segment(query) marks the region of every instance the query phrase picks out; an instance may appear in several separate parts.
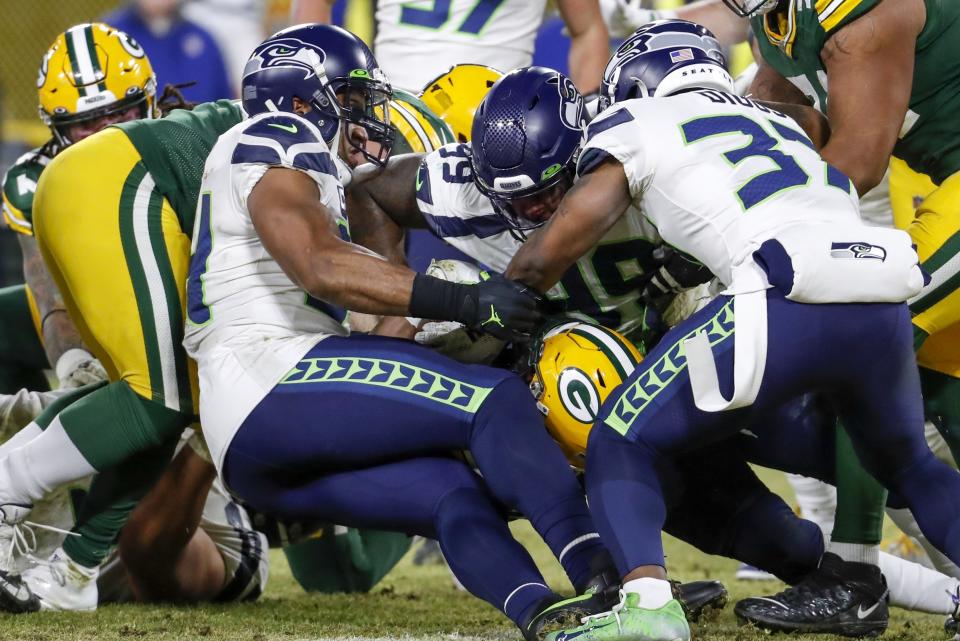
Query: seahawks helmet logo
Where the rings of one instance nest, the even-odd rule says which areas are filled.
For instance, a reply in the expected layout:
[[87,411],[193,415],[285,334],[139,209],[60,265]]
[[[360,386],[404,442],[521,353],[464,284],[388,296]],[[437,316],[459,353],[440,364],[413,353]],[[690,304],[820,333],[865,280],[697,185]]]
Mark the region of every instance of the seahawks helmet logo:
[[[248,69],[244,71],[246,75],[252,71],[270,67],[290,66],[302,68],[306,72],[305,79],[316,73],[317,67],[321,66],[325,59],[325,54],[322,50],[296,38],[283,38],[270,41],[261,49],[257,51],[248,63]],[[253,65],[257,69],[250,69]]]
[[831,246],[830,254],[832,258],[843,259],[874,259],[883,262],[886,257],[886,251],[883,247],[863,242],[833,242]]
[[561,121],[567,128],[577,131],[583,129],[584,119],[583,115],[584,107],[584,102],[582,97],[571,80],[566,77],[561,75],[558,87],[559,94],[561,98],[560,109],[560,117]]
[[576,420],[585,424],[592,424],[599,412],[600,405],[599,396],[594,383],[586,373],[577,368],[569,367],[561,372],[557,381],[559,398],[565,410]]

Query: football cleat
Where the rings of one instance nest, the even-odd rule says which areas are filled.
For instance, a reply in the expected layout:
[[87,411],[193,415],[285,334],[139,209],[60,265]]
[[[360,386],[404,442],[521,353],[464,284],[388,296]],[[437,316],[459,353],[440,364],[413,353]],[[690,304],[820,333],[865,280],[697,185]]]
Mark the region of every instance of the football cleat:
[[696,623],[701,617],[712,611],[721,610],[727,605],[728,595],[726,588],[719,580],[702,580],[684,583],[671,581],[674,598],[680,603],[686,615],[688,621]]
[[812,633],[826,633],[852,637],[876,636],[884,632],[888,623],[888,592],[885,580],[878,567],[869,564],[848,562],[831,553],[825,553],[818,569],[811,573],[798,584],[770,597],[755,597],[742,600],[735,606],[735,613],[740,624],[751,623],[764,630]]
[[626,593],[621,590],[619,602],[609,611],[584,617],[580,626],[547,634],[544,641],[614,641],[690,641],[690,629],[681,604],[674,598],[658,609],[648,609],[640,607],[640,595],[633,593]]
[[773,581],[778,579],[774,575],[755,566],[745,563],[741,563],[738,567],[735,576],[737,580],[744,581]]
[[951,636],[951,641],[960,641],[960,589],[959,589],[951,595],[954,607],[953,613],[948,616],[944,624],[945,632]]
[[92,611],[96,609],[98,596],[96,581],[99,574],[99,568],[86,568],[74,562],[63,552],[62,548],[58,548],[48,560],[39,562],[33,567],[18,575],[0,571],[0,609],[13,613],[36,612],[42,610],[81,611]]

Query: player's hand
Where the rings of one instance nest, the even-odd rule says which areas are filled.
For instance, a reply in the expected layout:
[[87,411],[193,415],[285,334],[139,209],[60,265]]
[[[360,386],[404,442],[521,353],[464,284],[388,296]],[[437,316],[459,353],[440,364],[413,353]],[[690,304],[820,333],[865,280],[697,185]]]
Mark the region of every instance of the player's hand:
[[687,289],[709,281],[713,278],[712,272],[704,266],[686,254],[668,247],[656,249],[654,256],[661,264],[660,268],[656,270],[647,282],[642,292],[642,298],[646,301],[655,301],[667,295],[672,295]]
[[519,282],[510,280],[499,274],[488,274],[486,279],[473,286],[476,290],[476,302],[474,308],[466,311],[466,325],[505,341],[527,342],[532,333],[543,321],[542,304],[543,298]]
[[416,342],[433,349],[462,363],[479,364],[489,364],[502,350],[504,345],[503,341],[491,335],[479,333],[457,322],[451,321],[429,321],[424,323],[414,338]]
[[74,389],[90,384],[107,380],[108,376],[101,363],[91,354],[85,350],[78,348],[67,350],[58,360],[54,369],[59,380],[59,389]]
[[670,11],[661,11],[643,8],[640,0],[615,0],[616,7],[610,18],[610,32],[612,36],[626,38],[639,28],[653,21],[676,17],[676,12]]

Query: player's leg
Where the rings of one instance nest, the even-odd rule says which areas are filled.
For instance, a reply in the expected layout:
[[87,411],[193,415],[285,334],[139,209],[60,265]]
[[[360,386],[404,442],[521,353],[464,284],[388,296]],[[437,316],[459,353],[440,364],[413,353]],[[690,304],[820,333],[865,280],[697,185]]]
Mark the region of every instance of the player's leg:
[[[505,520],[495,507],[482,480],[464,464],[451,458],[422,457],[320,476],[306,472],[303,467],[289,467],[286,475],[278,474],[277,462],[254,456],[242,445],[228,448],[225,463],[225,480],[231,489],[254,505],[270,505],[276,513],[294,518],[327,519],[360,527],[385,529],[426,536],[439,540],[450,566],[469,591],[503,612],[522,629],[536,613],[555,598],[524,548],[513,539]],[[300,447],[308,447],[312,441],[328,440],[316,430],[310,441],[298,440]],[[245,425],[236,438],[244,439]]]
[[258,597],[265,584],[267,564],[265,538],[253,530],[241,507],[232,501],[214,482],[216,474],[214,466],[195,452],[190,446],[184,446],[149,493],[136,506],[122,531],[116,559],[110,559],[99,579],[100,601],[180,602],[185,603],[246,600]]
[[[173,212],[147,174],[135,149],[120,130],[109,130],[67,149],[55,159],[40,181],[35,202],[35,231],[46,263],[84,340],[104,365],[114,382],[66,409],[45,432],[0,460],[0,498],[8,502],[25,504],[45,487],[128,462],[137,455],[143,464],[118,468],[132,472],[137,483],[98,481],[107,493],[116,493],[116,505],[86,519],[79,540],[71,538],[69,548],[83,564],[97,565],[105,553],[104,541],[115,538],[134,499],[144,494],[160,474],[182,429],[192,420],[193,404],[189,367],[181,344],[183,285],[189,260],[189,242]],[[99,494],[98,506],[110,506],[110,500]],[[26,464],[38,460],[51,461],[42,465]],[[86,213],[82,218],[75,215],[78,208]],[[157,474],[148,479],[147,470]]]
[[49,384],[43,370],[50,367],[39,336],[35,309],[28,289],[24,284],[0,289],[0,325],[3,329],[0,333],[0,394],[12,394],[23,388],[40,391],[49,390]]
[[681,501],[670,504],[664,531],[690,543],[707,553],[736,559],[768,572],[788,583],[795,583],[817,567],[824,549],[822,533],[815,523],[797,517],[787,504],[764,485],[745,461],[733,442],[684,455],[678,459],[677,468],[681,483],[669,483],[683,486]]
[[396,565],[410,547],[411,538],[402,533],[379,530],[331,526],[303,541],[287,546],[283,550],[295,579],[307,592],[336,593],[368,592]]
[[[933,544],[955,562],[960,559],[960,474],[935,458],[925,442],[923,430],[923,413],[918,372],[909,349],[910,343],[908,333],[901,321],[887,341],[876,341],[875,350],[861,354],[865,358],[881,359],[885,366],[866,371],[861,368],[854,377],[855,368],[846,362],[837,369],[849,369],[850,381],[847,387],[837,390],[837,400],[858,456],[869,472],[908,504],[923,532]],[[899,314],[905,320],[907,312],[902,307],[878,307],[875,316],[879,324]]]
[[[248,416],[230,445],[230,451],[255,456],[268,455],[277,469],[326,471],[367,467],[381,461],[458,450],[470,450],[488,486],[499,501],[527,517],[563,565],[574,587],[581,591],[608,558],[597,537],[581,491],[561,452],[549,437],[525,384],[511,373],[483,366],[463,365],[407,341],[369,336],[354,336],[349,338],[329,337],[318,343]],[[248,501],[257,509],[277,513],[274,508]],[[315,437],[318,429],[326,436],[321,441]],[[282,430],[286,438],[277,440],[277,430]],[[331,519],[333,523],[355,524]]]

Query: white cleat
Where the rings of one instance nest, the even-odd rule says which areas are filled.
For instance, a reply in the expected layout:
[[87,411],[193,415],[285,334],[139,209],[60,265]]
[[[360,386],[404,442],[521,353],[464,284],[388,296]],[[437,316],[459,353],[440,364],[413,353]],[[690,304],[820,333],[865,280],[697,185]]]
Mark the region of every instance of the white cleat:
[[99,574],[99,568],[86,568],[74,562],[63,552],[62,548],[58,548],[50,557],[18,575],[0,572],[0,609],[13,613],[34,612],[42,610],[67,611],[95,611],[97,606],[98,594],[96,582]]

